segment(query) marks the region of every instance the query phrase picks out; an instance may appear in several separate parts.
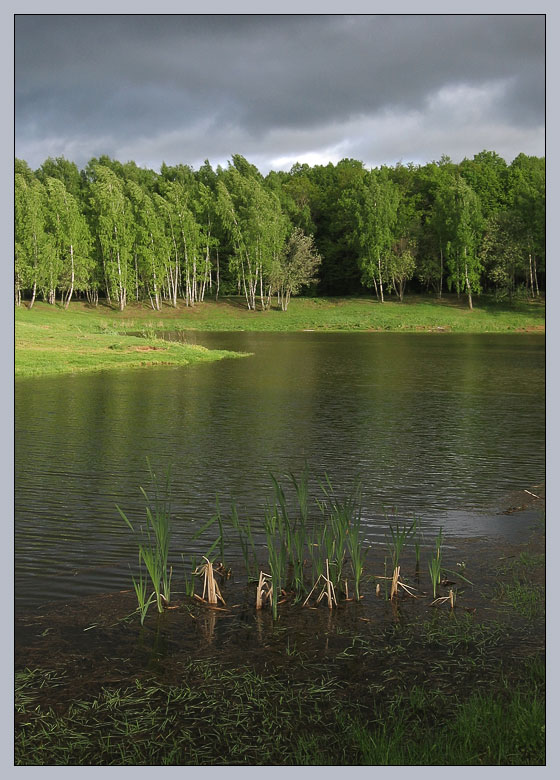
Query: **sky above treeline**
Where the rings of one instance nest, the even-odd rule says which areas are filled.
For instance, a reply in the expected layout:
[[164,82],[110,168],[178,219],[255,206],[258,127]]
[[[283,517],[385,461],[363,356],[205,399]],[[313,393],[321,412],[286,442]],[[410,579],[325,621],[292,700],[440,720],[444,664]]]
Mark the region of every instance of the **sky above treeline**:
[[289,170],[294,163],[325,164],[347,157],[361,160],[368,167],[412,162],[420,165],[447,154],[456,163],[485,149],[495,151],[509,162],[519,154],[545,155],[545,15],[40,15],[15,16],[15,154],[37,169],[46,158],[63,156],[83,167],[91,158],[102,155],[159,170],[162,162],[171,165],[182,163],[198,168],[204,161],[225,166],[233,154],[242,154],[265,174],[270,170]]

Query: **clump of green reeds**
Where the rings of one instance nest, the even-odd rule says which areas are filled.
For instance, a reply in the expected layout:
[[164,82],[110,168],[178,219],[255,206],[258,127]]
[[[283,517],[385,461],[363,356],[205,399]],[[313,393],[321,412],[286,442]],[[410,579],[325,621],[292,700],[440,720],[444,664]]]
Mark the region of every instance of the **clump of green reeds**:
[[[195,594],[195,585],[196,571],[197,567],[195,561],[195,557],[191,555],[191,559],[190,566],[185,571],[185,592],[187,596],[192,598]],[[182,555],[183,564],[184,566],[184,555]]]
[[428,568],[432,584],[434,600],[437,595],[437,588],[441,581],[442,562],[441,551],[443,537],[442,534],[442,528],[440,527],[438,535],[436,538],[436,547],[435,551],[428,563]]
[[285,540],[286,524],[281,512],[279,512],[277,507],[267,507],[265,511],[265,531],[267,540],[268,562],[270,570],[270,601],[273,620],[278,619],[278,607],[279,597],[281,593],[283,581],[285,574],[286,555]]
[[[274,486],[276,521],[273,532],[278,534],[278,543],[283,551],[283,557],[276,564],[286,566],[289,571],[287,578],[286,585],[294,594],[294,598],[296,602],[300,601],[305,592],[305,580],[304,571],[306,543],[308,532],[308,472],[306,467],[299,480],[291,473],[290,480],[296,494],[297,511],[290,513],[285,492],[283,488],[275,477],[271,475]],[[272,540],[267,531],[267,543],[269,546]]]
[[354,598],[359,599],[366,550],[361,534],[361,493],[358,486],[346,499],[338,499],[327,475],[321,487],[325,499],[316,502],[320,514],[311,511],[313,506],[309,499],[309,474],[306,467],[301,476],[289,475],[288,490],[273,474],[274,498],[265,508],[264,526],[267,554],[267,573],[260,570],[250,524],[242,524],[234,507],[232,513],[232,525],[237,530],[249,579],[259,580],[257,588],[257,605],[259,609],[269,603],[274,621],[278,616],[278,605],[282,596],[294,603],[308,603],[313,592],[322,582],[322,590],[317,601],[326,600],[329,607],[336,606],[341,597],[349,598],[348,578],[345,574],[345,565],[349,564],[354,585]]
[[320,503],[324,524],[323,545],[329,562],[330,574],[327,579],[332,582],[337,592],[348,597],[347,581],[342,587],[345,560],[348,554],[353,575],[354,589],[354,599],[360,600],[360,585],[367,551],[361,533],[361,485],[359,481],[355,483],[353,490],[343,500],[337,497],[328,475],[325,475],[325,483],[320,485],[326,500]]
[[248,580],[258,580],[258,565],[257,556],[250,520],[243,524],[239,518],[236,505],[232,502],[231,517],[231,523],[234,529],[238,533],[239,542],[245,565]]
[[[413,518],[409,525],[401,525],[397,522],[389,524],[390,537],[389,548],[392,560],[393,571],[400,564],[400,557],[408,541],[415,539],[418,526],[417,518]],[[416,547],[417,563],[419,555],[419,546]]]
[[[171,526],[169,491],[170,473],[167,471],[163,496],[159,488],[157,479],[148,460],[148,465],[153,501],[149,498],[145,489],[140,485],[140,490],[146,502],[146,523],[137,531],[124,512],[117,505],[117,510],[131,531],[136,535],[139,553],[140,575],[139,580],[132,579],[138,602],[142,622],[153,597],[155,596],[158,612],[163,612],[164,606],[170,604],[171,592],[172,566],[168,566],[169,547]],[[142,571],[142,562],[145,567],[153,588],[152,593],[148,599],[146,579]]]

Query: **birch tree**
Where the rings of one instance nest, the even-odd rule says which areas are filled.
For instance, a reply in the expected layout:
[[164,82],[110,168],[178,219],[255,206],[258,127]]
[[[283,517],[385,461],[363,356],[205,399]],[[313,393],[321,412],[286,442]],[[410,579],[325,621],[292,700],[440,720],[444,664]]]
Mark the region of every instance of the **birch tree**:
[[480,277],[482,266],[478,248],[481,236],[482,221],[479,202],[477,197],[473,190],[458,175],[453,186],[449,188],[446,206],[451,237],[447,245],[449,273],[448,282],[449,286],[455,286],[458,298],[463,290],[467,293],[469,308],[473,309],[472,292],[480,292]]
[[133,253],[136,260],[135,266],[139,277],[138,286],[146,291],[153,309],[159,311],[162,305],[162,288],[164,284],[166,269],[164,260],[166,252],[166,247],[164,226],[158,214],[153,198],[134,181],[130,181],[126,184],[133,215]]
[[373,285],[378,299],[384,303],[384,283],[389,279],[388,270],[390,252],[395,240],[395,230],[397,222],[397,211],[400,197],[397,185],[390,181],[385,170],[371,171],[357,191],[355,201],[355,228],[354,235],[360,250],[360,254],[358,262],[362,272],[362,282],[369,286]]
[[87,224],[76,200],[67,190],[63,182],[59,179],[48,177],[46,181],[46,187],[48,194],[48,212],[51,231],[54,237],[57,255],[61,266],[60,271],[59,282],[63,290],[62,294],[64,307],[67,309],[75,289],[85,290],[89,282],[91,267],[91,238]]
[[35,178],[29,181],[19,172],[15,177],[14,207],[15,226],[15,271],[16,303],[20,304],[23,290],[27,289],[32,292],[28,307],[32,309],[38,291],[48,286],[55,255],[55,247],[53,237],[46,231],[46,217],[47,201],[45,187]]
[[512,210],[518,227],[518,239],[523,246],[526,260],[527,276],[527,285],[532,298],[540,295],[538,276],[538,261],[544,262],[545,252],[545,224],[546,220],[545,209],[545,170],[544,159],[524,155],[520,154],[512,163],[510,177],[510,197]]
[[270,305],[272,288],[271,275],[274,265],[278,261],[284,245],[289,223],[282,211],[278,198],[273,192],[267,192],[252,166],[244,165],[244,158],[238,157],[217,183],[217,209],[223,224],[230,237],[234,251],[230,261],[230,270],[237,276],[239,288],[243,290],[249,310],[256,310],[256,295],[260,295],[261,309],[267,309]]
[[91,185],[91,200],[96,223],[97,236],[101,253],[104,277],[108,300],[116,298],[121,312],[126,307],[131,273],[131,252],[133,240],[133,234],[131,230],[131,212],[130,205],[125,195],[123,182],[107,166],[97,165],[94,168],[95,178]]

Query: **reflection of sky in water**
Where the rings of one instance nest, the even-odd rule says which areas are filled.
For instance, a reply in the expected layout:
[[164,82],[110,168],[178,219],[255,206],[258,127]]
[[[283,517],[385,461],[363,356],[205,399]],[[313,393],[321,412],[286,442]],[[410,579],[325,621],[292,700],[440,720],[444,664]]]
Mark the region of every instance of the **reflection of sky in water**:
[[[16,388],[16,573],[26,573],[18,582],[18,594],[27,600],[38,587],[58,598],[81,590],[107,590],[128,585],[128,562],[134,563],[130,537],[116,511],[115,502],[139,522],[143,511],[139,485],[147,485],[146,455],[158,473],[171,465],[176,538],[183,550],[194,525],[212,516],[217,493],[225,515],[232,497],[243,515],[259,521],[264,500],[273,498],[269,473],[299,472],[306,460],[313,475],[329,474],[335,487],[347,492],[359,473],[363,483],[364,521],[370,535],[384,537],[387,522],[383,513],[395,507],[400,517],[420,516],[429,537],[442,525],[449,536],[503,533],[509,528],[496,514],[505,494],[544,481],[544,337],[473,335],[190,333],[186,339],[207,345],[255,353],[253,357],[192,367],[151,369],[17,381]],[[315,483],[311,493],[321,495]]]

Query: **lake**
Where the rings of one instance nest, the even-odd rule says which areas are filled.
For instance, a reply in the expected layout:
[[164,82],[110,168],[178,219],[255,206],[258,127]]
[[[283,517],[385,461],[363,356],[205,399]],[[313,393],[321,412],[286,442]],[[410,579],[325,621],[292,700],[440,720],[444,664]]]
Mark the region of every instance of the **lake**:
[[[419,517],[428,541],[442,528],[448,546],[470,537],[515,535],[521,531],[518,517],[504,513],[511,495],[532,488],[545,480],[545,337],[534,334],[263,333],[191,333],[171,335],[207,346],[254,353],[249,357],[181,368],[165,367],[16,380],[15,387],[15,602],[22,607],[130,587],[130,569],[136,562],[134,542],[114,506],[118,504],[131,519],[140,522],[144,511],[139,485],[148,486],[147,456],[157,474],[171,468],[175,568],[180,588],[180,551],[188,552],[192,530],[213,516],[217,497],[226,516],[231,499],[236,501],[240,515],[258,522],[266,499],[272,499],[271,474],[299,473],[307,463],[312,475],[328,474],[336,490],[346,493],[358,475],[362,480],[364,531],[371,544],[383,544],[392,507],[400,518]],[[204,536],[196,545],[203,552],[208,541]]]

